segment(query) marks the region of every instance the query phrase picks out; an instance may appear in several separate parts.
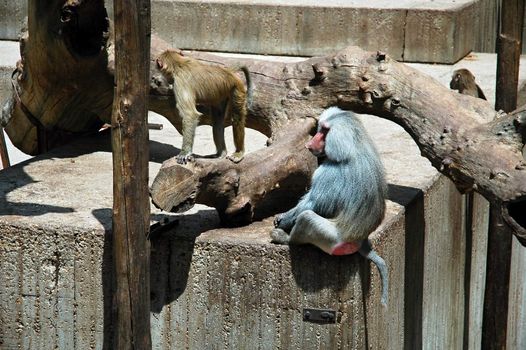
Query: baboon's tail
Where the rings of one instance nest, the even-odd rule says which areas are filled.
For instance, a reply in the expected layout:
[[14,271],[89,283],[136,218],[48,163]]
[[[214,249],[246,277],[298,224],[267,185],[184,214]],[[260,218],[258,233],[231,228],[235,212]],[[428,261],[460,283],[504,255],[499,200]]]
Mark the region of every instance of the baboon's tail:
[[242,66],[238,69],[242,70],[245,76],[246,81],[247,85],[247,108],[250,109],[252,105],[253,101],[253,84],[250,76],[250,72],[246,66]]
[[388,272],[387,267],[385,262],[372,248],[368,239],[362,243],[360,250],[359,248],[359,253],[367,259],[373,262],[376,266],[379,272],[381,280],[382,286],[382,291],[381,302],[383,306],[387,305],[388,293]]

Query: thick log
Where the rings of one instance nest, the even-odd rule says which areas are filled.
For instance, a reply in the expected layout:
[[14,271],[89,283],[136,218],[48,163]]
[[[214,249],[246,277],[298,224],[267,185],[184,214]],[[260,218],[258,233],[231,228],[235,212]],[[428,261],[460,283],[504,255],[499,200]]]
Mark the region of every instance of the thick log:
[[[526,163],[521,151],[524,146],[526,111],[522,110],[509,115],[497,112],[485,101],[452,92],[433,79],[403,64],[393,60],[383,53],[367,53],[353,46],[334,55],[316,58],[293,64],[258,63],[258,68],[246,62],[256,78],[255,108],[251,112],[252,117],[265,119],[272,132],[284,125],[283,120],[317,115],[320,109],[333,105],[363,113],[378,115],[400,124],[415,140],[422,152],[436,168],[452,179],[463,192],[476,191],[495,204],[500,214],[524,245],[526,237],[522,213],[526,203]],[[209,59],[204,54],[198,57]]]
[[106,122],[110,121],[113,92],[113,76],[108,72],[105,45],[109,28],[109,24],[103,0],[66,0],[40,1],[30,0],[28,4],[28,31],[21,37],[20,44],[21,58],[13,75],[13,98],[6,103],[2,115],[2,124],[14,145],[24,152],[33,155],[62,144],[83,134],[95,132],[102,123],[98,116],[104,116]]
[[149,0],[131,2],[120,0],[114,0],[115,20],[116,65],[115,74],[116,86],[112,117],[113,185],[113,207],[112,238],[114,277],[113,304],[113,349],[151,349],[150,322],[150,248],[148,239],[150,210],[148,192],[148,134],[147,123],[149,80],[150,4]]
[[303,146],[308,139],[309,133],[315,126],[315,118],[292,122],[276,135],[276,141],[270,146],[260,152],[248,154],[241,163],[235,164],[226,159],[212,161],[205,159],[198,159],[186,166],[180,166],[174,157],[164,163],[151,188],[152,201],[157,206],[167,211],[184,211],[198,202],[216,208],[224,225],[246,224],[256,219],[261,219],[277,212],[286,210],[295,204],[300,196],[306,192],[310,182],[310,176],[317,165],[316,159]]
[[[250,60],[230,59],[204,54],[192,55],[203,60],[228,65],[246,64],[250,69],[255,85],[254,105],[249,112],[247,126],[258,130],[271,137],[294,120],[316,116],[326,107],[336,105],[342,108],[375,115],[392,120],[405,128],[415,140],[424,156],[428,158],[437,169],[453,180],[462,191],[477,191],[494,204],[502,218],[524,244],[526,240],[526,227],[522,214],[526,208],[526,163],[521,152],[526,138],[526,111],[509,114],[499,114],[486,102],[451,91],[432,78],[394,60],[382,53],[370,53],[355,47],[350,47],[337,53],[292,64]],[[102,1],[75,1],[75,12],[79,25],[74,28],[65,27],[52,9],[60,9],[63,2],[56,0],[50,5],[37,4],[41,11],[30,13],[29,22],[39,22],[39,31],[29,26],[29,37],[22,45],[23,56],[32,54],[32,60],[24,59],[17,75],[20,99],[34,117],[48,127],[53,126],[52,135],[56,135],[58,130],[80,132],[92,129],[98,117],[108,123],[112,95],[113,49],[111,41],[105,46],[99,45],[107,35],[103,30],[88,30],[86,17],[95,23],[106,23],[103,8],[95,10],[95,4],[102,6]],[[180,130],[181,122],[175,111],[171,88],[155,68],[154,59],[168,45],[152,37],[150,64],[151,84],[149,108],[165,116]],[[3,120],[8,123],[6,129],[16,146],[36,150],[35,128],[16,101]],[[65,45],[76,37],[87,43],[99,43],[98,50],[79,50],[77,45]],[[209,160],[213,169],[222,167],[220,160]],[[265,169],[283,166],[276,162]],[[247,183],[255,183],[254,178],[244,178]],[[230,203],[224,208],[236,208],[235,203]],[[271,176],[267,172],[252,176]],[[282,182],[279,177],[272,182]],[[281,153],[291,152],[282,148]],[[39,77],[37,86],[35,76]]]

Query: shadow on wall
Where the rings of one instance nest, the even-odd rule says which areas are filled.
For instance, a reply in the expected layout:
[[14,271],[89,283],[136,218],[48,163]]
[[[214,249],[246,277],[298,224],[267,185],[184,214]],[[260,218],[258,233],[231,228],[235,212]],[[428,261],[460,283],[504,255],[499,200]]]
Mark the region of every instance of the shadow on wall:
[[[194,214],[182,216],[176,220],[170,229],[155,235],[151,237],[150,280],[150,292],[151,312],[160,313],[163,307],[178,299],[186,288],[196,239],[201,233],[218,227],[219,220],[215,210],[205,210]],[[113,336],[112,317],[113,308],[112,299],[114,285],[113,275],[111,221],[112,213],[112,208],[93,210],[92,214],[101,222],[105,229],[103,258],[102,265],[103,301],[104,305],[104,349],[111,349]],[[173,220],[173,216],[158,214],[152,216],[152,220],[159,221],[169,218]],[[185,229],[177,231],[177,227],[189,225],[195,228],[194,222],[199,222],[199,230]]]

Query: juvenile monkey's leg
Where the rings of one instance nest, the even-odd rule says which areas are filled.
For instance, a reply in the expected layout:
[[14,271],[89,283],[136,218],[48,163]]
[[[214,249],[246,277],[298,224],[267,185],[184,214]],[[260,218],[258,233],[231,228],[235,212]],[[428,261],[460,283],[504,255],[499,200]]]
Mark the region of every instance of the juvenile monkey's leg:
[[200,118],[202,114],[195,109],[195,104],[189,104],[177,103],[177,108],[182,120],[183,141],[180,153],[177,157],[177,162],[180,164],[185,164],[193,159],[192,154],[194,138],[195,138],[195,131],[198,124]]
[[236,163],[240,162],[243,159],[245,150],[244,146],[245,135],[246,109],[246,100],[245,93],[236,88],[232,93],[232,97],[227,106],[227,111],[228,115],[232,117],[233,135],[235,148],[235,152],[227,158]]
[[213,138],[216,148],[216,157],[222,158],[226,156],[227,152],[224,135],[224,108],[211,107],[211,112],[213,123],[212,128],[213,126]]

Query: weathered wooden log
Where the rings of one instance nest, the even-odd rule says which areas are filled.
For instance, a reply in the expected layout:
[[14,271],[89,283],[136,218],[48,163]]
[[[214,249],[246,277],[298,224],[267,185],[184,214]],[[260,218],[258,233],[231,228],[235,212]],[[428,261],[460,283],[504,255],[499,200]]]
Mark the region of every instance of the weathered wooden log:
[[315,126],[315,119],[311,118],[303,121],[299,120],[290,123],[276,135],[276,141],[262,151],[248,154],[241,163],[236,164],[226,159],[211,161],[207,159],[197,159],[186,166],[180,166],[174,157],[164,163],[151,188],[152,201],[159,207],[168,211],[184,211],[198,202],[216,208],[223,224],[228,225],[246,224],[256,219],[260,219],[292,207],[309,186],[310,176],[317,165],[316,159],[309,154],[304,145],[308,139],[309,133]]
[[148,132],[147,125],[149,82],[149,71],[148,67],[151,25],[150,0],[130,2],[122,0],[114,0],[115,22],[116,65],[115,74],[116,85],[112,116],[113,195],[112,238],[112,259],[114,271],[113,310],[112,320],[113,336],[112,349],[151,350],[150,317],[150,246],[148,238],[150,225],[150,209],[148,193]]
[[107,70],[107,54],[104,46],[108,37],[109,24],[103,0],[56,0],[43,2],[31,0],[28,5],[28,31],[21,37],[20,44],[21,58],[13,75],[13,100],[6,103],[2,115],[2,124],[14,145],[24,152],[34,155],[61,144],[82,134],[96,131],[101,124],[100,116],[104,116],[106,123],[110,120],[113,97],[113,76]]
[[[200,59],[226,65],[245,64],[249,67],[255,84],[254,104],[249,113],[247,126],[272,137],[295,120],[319,115],[322,109],[334,105],[357,112],[377,115],[400,124],[414,138],[422,153],[439,170],[454,181],[462,191],[476,190],[495,205],[504,220],[522,242],[526,243],[526,223],[522,214],[526,209],[526,162],[521,151],[526,137],[526,110],[510,114],[499,114],[486,102],[450,91],[435,80],[381,53],[369,53],[354,46],[334,54],[291,64],[250,60],[229,59],[201,53],[193,55]],[[22,60],[16,75],[17,94],[4,116],[7,131],[14,144],[25,151],[37,152],[36,126],[40,123],[50,135],[91,131],[100,119],[108,123],[113,95],[113,46],[110,41],[104,45],[107,35],[107,22],[102,0],[51,1],[44,4],[33,0],[29,20],[38,22],[38,30],[30,28],[29,37],[21,43]],[[181,122],[175,111],[171,88],[156,69],[154,62],[156,56],[169,45],[152,37],[150,64],[151,84],[149,108],[165,116],[180,130]],[[256,177],[272,177],[271,169],[283,166],[276,160],[266,165],[263,173],[243,172],[243,180],[253,184]],[[218,182],[229,173],[222,160],[208,160],[210,172],[220,168],[224,175],[218,175]],[[238,202],[234,199],[219,211],[223,217],[234,218]],[[66,15],[75,15],[74,27],[60,20],[66,3]],[[152,191],[153,198],[158,191],[171,190],[159,187]],[[282,148],[278,154],[290,153],[290,149]],[[239,166],[231,165],[233,171],[245,165],[243,161]],[[207,197],[196,192],[196,200]],[[282,178],[273,178],[274,183],[282,183]],[[31,123],[28,112],[38,121]],[[240,209],[240,217],[245,216],[244,209]],[[188,172],[188,179],[195,175]]]
[[[282,127],[284,120],[318,115],[319,109],[333,105],[363,113],[374,114],[391,120],[401,125],[416,141],[422,152],[436,168],[453,180],[462,192],[477,191],[498,207],[500,214],[524,245],[526,237],[525,222],[522,214],[526,207],[526,162],[521,151],[524,146],[526,111],[522,110],[509,115],[497,112],[485,101],[452,92],[433,79],[408,66],[393,60],[383,53],[370,53],[351,47],[329,56],[316,58],[293,64],[258,63],[257,68],[246,62],[257,79],[255,105],[251,115],[266,121],[272,132]],[[258,176],[272,176],[261,172]],[[205,54],[197,57],[209,59]],[[152,197],[157,196],[154,189]]]

